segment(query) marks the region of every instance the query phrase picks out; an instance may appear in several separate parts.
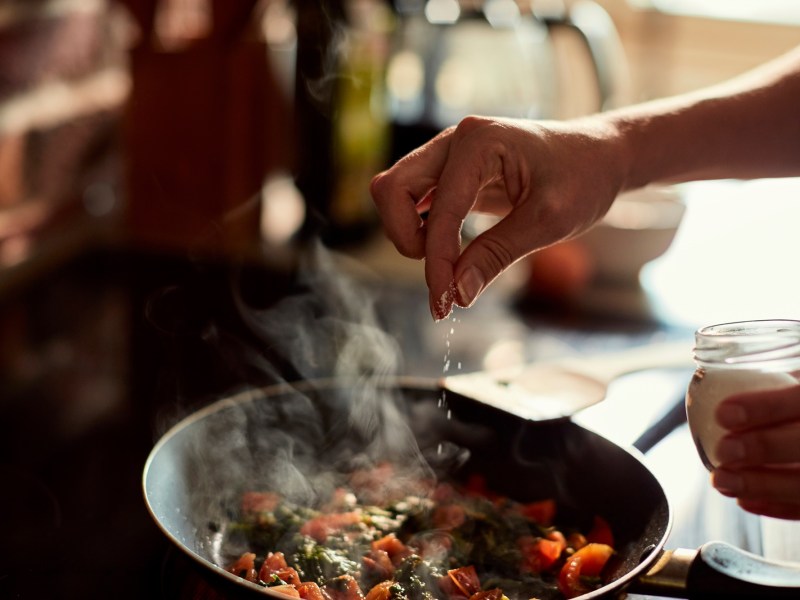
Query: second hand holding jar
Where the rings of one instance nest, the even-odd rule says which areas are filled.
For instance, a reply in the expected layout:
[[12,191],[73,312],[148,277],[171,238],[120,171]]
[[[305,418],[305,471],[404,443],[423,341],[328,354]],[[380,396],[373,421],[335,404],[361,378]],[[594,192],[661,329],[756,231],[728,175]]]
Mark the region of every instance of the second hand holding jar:
[[[719,443],[729,432],[716,421],[716,410],[721,401],[735,394],[763,390],[787,388],[800,385],[800,320],[756,320],[707,326],[696,331],[694,355],[696,370],[688,387],[686,398],[686,411],[691,434],[704,465],[711,472],[719,463],[716,452]],[[783,560],[800,560],[800,523],[761,517],[762,553],[767,558]]]
[[696,331],[694,355],[696,370],[689,385],[686,397],[687,417],[692,436],[704,465],[710,470],[717,466],[716,447],[728,431],[717,423],[715,413],[720,402],[726,398],[742,392],[784,388],[800,384],[800,321],[788,320],[757,320],[708,326]]

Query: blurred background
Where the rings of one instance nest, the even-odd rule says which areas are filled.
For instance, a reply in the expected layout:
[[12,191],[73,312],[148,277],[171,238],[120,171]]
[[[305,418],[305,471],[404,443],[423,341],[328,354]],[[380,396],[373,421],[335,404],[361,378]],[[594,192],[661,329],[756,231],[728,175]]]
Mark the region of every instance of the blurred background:
[[[790,1],[574,0],[463,0],[218,0],[3,0],[0,4],[0,292],[50,271],[87,250],[110,248],[226,260],[245,256],[272,259],[299,240],[319,237],[327,244],[413,278],[420,272],[383,247],[367,186],[371,176],[446,126],[471,113],[552,118],[567,118],[698,88],[738,74],[793,47],[800,39],[800,10]],[[584,240],[542,254],[538,269],[508,279],[531,295],[601,308],[642,311],[638,264],[609,271],[591,245],[654,244],[641,250],[643,263],[671,248],[680,255],[647,289],[675,288],[677,273],[695,290],[726,265],[736,265],[738,276],[774,277],[750,266],[790,254],[792,247],[776,247],[775,234],[737,253],[754,234],[747,198],[794,196],[793,181],[766,185],[709,185],[669,191],[689,212],[638,214],[635,202],[617,216],[615,230],[648,229],[633,241]],[[689,321],[713,318],[702,305],[690,316],[679,293],[666,304],[661,301],[660,317]],[[692,198],[698,194],[720,200],[700,203],[711,216],[695,217]],[[781,226],[758,201],[759,219],[771,220],[763,229]],[[737,241],[732,247],[718,237],[724,233]],[[478,233],[483,225],[478,219],[468,230]],[[723,287],[729,300],[739,290]],[[737,222],[750,224],[744,237]],[[671,241],[682,222],[678,245]],[[731,280],[727,270],[717,280]]]
[[[603,223],[582,237],[520,262],[470,309],[435,327],[430,322],[421,264],[400,257],[383,237],[367,188],[371,176],[442,129],[470,113],[543,118],[567,118],[699,88],[741,73],[800,44],[800,4],[792,0],[241,0],[0,0],[0,476],[10,493],[0,498],[0,595],[11,597],[108,597],[108,585],[116,585],[114,597],[152,597],[153,585],[164,588],[165,543],[144,510],[139,487],[142,464],[160,433],[191,408],[246,384],[260,385],[302,373],[285,357],[303,323],[284,319],[277,338],[255,328],[247,310],[264,311],[297,292],[320,292],[297,266],[305,248],[324,246],[333,256],[320,262],[340,284],[320,288],[341,294],[352,276],[377,294],[378,326],[389,333],[403,360],[382,366],[388,371],[436,377],[448,368],[469,370],[570,354],[604,351],[676,336],[690,344],[693,327],[727,320],[800,317],[800,287],[791,260],[800,254],[798,180],[706,182],[638,192],[621,199]],[[617,441],[627,443],[667,405],[680,404],[689,373],[667,377],[657,371],[615,389],[611,412],[594,424]],[[685,431],[660,458],[665,479],[673,478],[689,544],[704,540],[709,522],[730,532],[721,537],[749,548],[747,534],[715,508],[703,518],[695,492],[707,479]],[[491,224],[477,216],[466,224],[467,239]],[[53,557],[46,579],[32,556]],[[333,310],[320,302],[306,313],[318,316]],[[686,485],[687,464],[697,466],[692,486]],[[325,364],[307,364],[325,375]]]

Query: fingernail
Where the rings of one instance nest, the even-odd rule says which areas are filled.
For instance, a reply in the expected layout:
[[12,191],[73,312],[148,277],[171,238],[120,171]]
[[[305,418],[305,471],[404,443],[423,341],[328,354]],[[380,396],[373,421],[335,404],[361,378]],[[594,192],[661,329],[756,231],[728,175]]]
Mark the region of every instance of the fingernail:
[[464,307],[468,307],[472,305],[478,295],[485,285],[485,281],[481,272],[475,266],[470,266],[464,271],[456,285],[458,293],[459,304]]
[[720,403],[717,413],[717,418],[720,424],[727,428],[738,428],[747,423],[748,419],[745,409],[740,405],[728,402]]
[[745,446],[741,441],[735,438],[723,438],[719,443],[717,447],[717,458],[720,463],[729,463],[739,461],[745,458]]
[[728,495],[736,495],[744,490],[744,481],[742,476],[732,471],[718,469],[714,471],[712,476],[713,482],[713,486],[721,493]]
[[452,310],[454,295],[452,284],[439,298],[435,299],[431,296],[429,301],[431,313],[433,317],[437,322],[447,318],[451,314]]

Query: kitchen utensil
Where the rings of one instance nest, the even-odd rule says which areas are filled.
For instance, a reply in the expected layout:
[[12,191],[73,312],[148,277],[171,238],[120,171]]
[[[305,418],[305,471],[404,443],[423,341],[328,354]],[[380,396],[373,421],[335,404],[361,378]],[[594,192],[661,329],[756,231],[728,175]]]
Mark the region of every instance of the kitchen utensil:
[[692,367],[692,339],[652,344],[616,352],[586,356],[575,356],[538,362],[528,365],[493,371],[483,371],[442,377],[441,386],[446,392],[460,395],[513,414],[521,419],[539,421],[566,418],[602,400],[611,382],[622,375],[649,368],[664,367]]
[[[449,414],[438,407],[441,391],[435,381],[393,381],[367,390],[353,381],[325,380],[282,385],[221,400],[184,419],[160,439],[149,456],[142,477],[147,508],[165,535],[193,560],[210,584],[230,597],[283,597],[225,571],[225,567],[244,549],[228,546],[228,529],[243,491],[277,489],[283,494],[303,489],[304,473],[329,471],[335,449],[365,452],[375,448],[375,431],[359,433],[343,415],[356,416],[351,409],[357,400],[363,412],[365,399],[373,398],[399,418],[387,428],[395,445],[388,444],[379,458],[410,461],[426,456],[434,468],[447,469],[457,475],[482,474],[490,489],[523,501],[554,497],[559,507],[559,515],[580,526],[594,515],[604,516],[614,532],[617,557],[604,586],[578,598],[615,597],[625,590],[683,598],[797,598],[800,594],[800,572],[792,565],[768,563],[724,544],[710,543],[697,550],[664,550],[673,515],[663,488],[635,451],[624,448],[568,420],[534,423],[480,402],[451,402]],[[396,445],[397,440],[414,442],[412,446]],[[278,461],[282,457],[292,457],[292,463]]]

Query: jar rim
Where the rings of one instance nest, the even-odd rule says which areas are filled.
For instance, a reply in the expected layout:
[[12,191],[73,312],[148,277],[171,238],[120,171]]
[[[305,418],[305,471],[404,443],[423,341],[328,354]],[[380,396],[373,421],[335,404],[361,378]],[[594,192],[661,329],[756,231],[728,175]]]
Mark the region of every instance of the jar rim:
[[711,336],[718,338],[727,336],[740,338],[746,336],[751,339],[763,336],[795,336],[800,337],[800,320],[786,319],[763,319],[757,320],[739,321],[710,325],[699,328],[696,333],[697,336]]
[[763,319],[725,323],[703,327],[696,331],[695,339],[694,358],[699,365],[712,366],[732,366],[756,363],[769,363],[774,366],[779,362],[789,361],[793,363],[800,361],[800,320],[782,319]]

